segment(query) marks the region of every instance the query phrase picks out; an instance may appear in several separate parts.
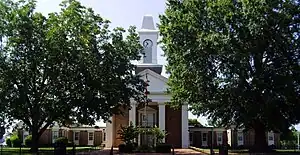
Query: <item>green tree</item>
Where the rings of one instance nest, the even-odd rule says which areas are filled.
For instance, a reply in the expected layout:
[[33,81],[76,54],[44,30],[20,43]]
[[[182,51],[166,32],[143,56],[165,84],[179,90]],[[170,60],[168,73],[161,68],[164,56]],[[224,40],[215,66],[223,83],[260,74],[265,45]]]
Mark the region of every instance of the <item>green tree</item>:
[[[144,84],[139,77],[133,74],[135,68],[131,61],[140,59],[139,52],[141,48],[138,35],[134,27],[130,27],[127,32],[122,28],[116,28],[111,31],[109,27],[109,21],[105,20],[91,9],[83,6],[78,2],[74,0],[65,1],[61,3],[61,11],[52,13],[45,16],[35,11],[36,2],[32,0],[19,1],[11,0],[1,0],[0,6],[0,106],[7,118],[11,118],[22,121],[29,129],[32,136],[32,151],[37,152],[39,138],[42,134],[53,122],[57,122],[63,125],[72,122],[92,125],[97,121],[101,119],[107,120],[113,113],[119,113],[120,107],[129,107],[131,98],[139,101],[143,99]],[[126,38],[124,35],[125,31],[127,34]]]
[[[208,119],[208,125],[211,126],[216,127],[220,127],[220,128],[225,126],[222,125],[222,121],[219,119],[215,120],[211,119]],[[226,127],[227,127],[227,126],[226,125]]]
[[293,125],[290,130],[289,128],[288,131],[284,132],[282,132],[284,133],[280,135],[281,144],[282,146],[290,148],[294,148],[296,146],[298,138],[298,132]]
[[188,124],[192,126],[200,126],[198,127],[204,126],[196,119],[188,119]]
[[209,0],[168,0],[165,14],[160,16],[161,23],[159,27],[162,38],[163,48],[168,62],[167,69],[171,74],[169,80],[170,90],[173,96],[172,102],[175,106],[186,102],[190,104],[194,114],[207,116],[214,121],[220,119],[223,126],[234,124],[255,130],[255,148],[260,152],[267,148],[265,131],[269,130],[280,131],[289,127],[293,124],[299,123],[300,76],[299,33],[300,27],[299,10],[299,1],[295,0]]

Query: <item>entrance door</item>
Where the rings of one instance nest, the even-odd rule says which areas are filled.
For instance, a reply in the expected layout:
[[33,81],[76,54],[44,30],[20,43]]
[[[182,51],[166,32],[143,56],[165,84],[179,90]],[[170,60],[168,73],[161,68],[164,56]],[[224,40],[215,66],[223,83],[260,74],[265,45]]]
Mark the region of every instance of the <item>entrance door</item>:
[[94,144],[94,132],[88,132],[88,145],[93,146]]

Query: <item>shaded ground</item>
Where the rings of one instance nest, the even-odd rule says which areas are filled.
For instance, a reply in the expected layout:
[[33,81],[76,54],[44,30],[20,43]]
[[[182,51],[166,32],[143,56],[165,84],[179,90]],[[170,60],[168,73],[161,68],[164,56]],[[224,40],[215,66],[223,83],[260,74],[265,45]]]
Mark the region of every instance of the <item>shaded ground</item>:
[[[203,155],[202,153],[195,151],[191,149],[175,149],[175,154],[178,155]],[[95,151],[88,153],[78,153],[78,155],[109,155],[110,153],[110,149],[106,149],[99,151]],[[133,155],[172,155],[172,152],[171,154],[165,153],[133,153]],[[114,149],[114,155],[119,155],[117,149]],[[127,154],[122,154],[125,155]]]

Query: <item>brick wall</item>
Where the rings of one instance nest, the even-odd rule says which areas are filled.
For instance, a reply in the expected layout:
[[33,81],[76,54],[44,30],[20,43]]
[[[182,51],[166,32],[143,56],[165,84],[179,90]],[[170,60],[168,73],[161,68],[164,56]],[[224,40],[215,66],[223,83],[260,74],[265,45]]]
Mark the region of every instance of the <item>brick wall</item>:
[[41,136],[39,140],[39,144],[42,145],[48,145],[52,144],[52,133],[51,129],[46,129]]
[[171,108],[170,106],[166,106],[165,110],[166,114],[165,119],[166,119],[165,122],[166,132],[167,130],[168,134],[166,138],[166,143],[171,144],[176,148],[181,148],[181,124],[182,120],[181,113],[181,108],[176,110],[176,109]]
[[[192,132],[193,134],[193,140],[191,145],[197,147],[202,148],[200,147],[205,147],[203,146],[202,145],[202,133],[207,133],[207,147],[211,147],[212,141],[213,138],[213,144],[214,147],[218,146],[217,141],[217,133],[221,133],[217,131],[214,131],[213,133],[213,137],[212,136],[212,132],[210,131],[200,132],[202,131],[196,131]],[[228,138],[227,137],[227,131],[223,131],[222,134],[222,144],[228,143],[227,142]]]
[[120,135],[118,133],[120,129],[121,131],[121,126],[128,126],[129,124],[129,110],[127,109],[123,109],[121,110],[125,113],[122,115],[114,115],[113,118],[114,131],[113,132],[113,145],[114,147],[118,147],[118,145],[123,143],[120,138]]

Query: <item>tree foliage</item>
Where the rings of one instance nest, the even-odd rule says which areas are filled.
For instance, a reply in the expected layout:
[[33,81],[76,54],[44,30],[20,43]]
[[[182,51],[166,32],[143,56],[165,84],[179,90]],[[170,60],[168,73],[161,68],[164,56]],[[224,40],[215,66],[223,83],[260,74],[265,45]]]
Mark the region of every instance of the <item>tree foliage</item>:
[[283,134],[280,135],[280,140],[282,148],[283,147],[285,147],[289,149],[290,148],[295,148],[295,147],[297,144],[298,138],[298,134],[299,134],[297,130],[296,130],[294,126],[292,126],[288,131],[283,133]]
[[196,119],[188,119],[188,124],[192,126],[196,126],[200,127],[204,126]]
[[[114,113],[119,113],[120,106],[129,107],[131,98],[138,101],[142,100],[144,88],[143,83],[138,76],[133,74],[134,66],[131,61],[139,59],[139,52],[141,48],[138,35],[135,30],[135,27],[130,27],[127,32],[122,28],[116,28],[111,31],[109,27],[109,21],[105,20],[91,9],[83,6],[78,2],[74,0],[63,1],[60,6],[62,11],[51,13],[45,16],[35,11],[36,2],[32,0],[23,1],[5,0],[1,0],[0,5],[0,107],[7,118],[11,118],[23,121],[29,128],[32,135],[34,146],[45,129],[55,121],[61,124],[71,124],[74,122],[93,125],[97,120],[103,119],[106,120]],[[124,34],[125,32],[129,33],[125,38]]]
[[292,124],[299,123],[300,117],[299,109],[300,105],[300,55],[299,46],[300,16],[299,1],[295,0],[192,0],[168,0],[165,14],[160,16],[161,22],[159,27],[162,38],[163,47],[168,63],[167,69],[171,74],[169,81],[170,89],[173,96],[172,102],[176,105],[186,102],[190,104],[195,114],[207,116],[214,121],[220,119],[223,125],[235,124],[249,128],[254,128],[256,132],[256,138],[260,138],[263,144],[265,136],[263,131],[268,130],[280,131],[286,129]]

